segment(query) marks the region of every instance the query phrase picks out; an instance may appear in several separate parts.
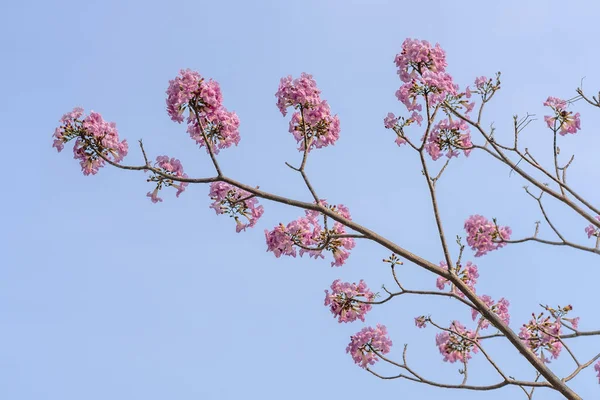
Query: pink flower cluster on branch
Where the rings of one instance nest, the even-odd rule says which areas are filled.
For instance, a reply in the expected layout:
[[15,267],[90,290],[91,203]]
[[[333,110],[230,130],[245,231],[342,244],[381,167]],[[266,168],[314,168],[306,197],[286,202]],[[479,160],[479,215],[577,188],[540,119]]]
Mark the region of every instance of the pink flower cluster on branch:
[[218,154],[219,150],[238,144],[240,140],[239,131],[239,119],[235,112],[229,112],[222,104],[222,95],[218,82],[211,80],[206,81],[198,72],[187,69],[182,69],[177,77],[169,82],[169,86],[166,92],[167,96],[166,102],[167,106],[167,111],[172,120],[180,123],[184,121],[183,114],[187,109],[189,113],[187,120],[188,127],[187,131],[200,147],[207,146],[207,140],[214,154]]
[[559,135],[574,134],[581,129],[580,114],[566,111],[567,105],[568,105],[566,101],[555,97],[550,97],[544,102],[544,106],[550,107],[554,112],[554,116],[544,116],[544,119],[550,129],[558,130]]
[[[600,237],[600,228],[598,228],[595,226],[591,224],[585,228],[585,231],[588,237],[589,238],[593,237],[591,236]],[[600,220],[600,215],[599,215],[595,217],[599,222]]]
[[429,134],[424,148],[434,161],[442,157],[443,153],[449,158],[458,157],[460,149],[462,150],[467,158],[470,153],[473,145],[471,141],[470,132],[467,123],[462,120],[452,120],[444,119],[437,123]]
[[338,323],[347,322],[352,322],[358,319],[364,322],[366,313],[371,310],[372,306],[366,303],[354,301],[359,297],[363,301],[371,301],[375,298],[375,294],[370,291],[362,279],[358,284],[354,283],[342,282],[338,279],[332,283],[331,287],[332,293],[325,289],[325,306],[330,306],[331,313],[338,318]]
[[258,220],[264,214],[264,209],[262,205],[258,205],[258,199],[244,190],[240,189],[225,182],[213,182],[210,186],[210,190],[209,195],[213,202],[209,207],[215,210],[216,214],[227,214],[236,221],[236,232],[245,231],[246,228],[255,226]]
[[423,95],[427,98],[430,108],[444,101],[448,95],[458,95],[458,86],[454,84],[451,76],[444,71],[447,65],[445,52],[437,43],[434,48],[428,42],[409,38],[403,42],[401,52],[397,54],[394,61],[398,69],[398,74],[403,84],[396,93],[396,97],[407,107],[408,111],[422,111],[422,106],[418,102],[418,97]]
[[[496,303],[490,296],[486,295],[482,295],[480,298],[492,312],[496,314],[507,326],[510,322],[510,317],[508,309],[510,302],[504,298],[502,298]],[[490,322],[482,316],[480,317],[478,324],[479,329],[485,329],[490,326]],[[472,309],[472,318],[474,322],[480,313],[476,309]]]
[[387,328],[383,325],[377,324],[376,328],[370,327],[366,327],[356,334],[351,336],[351,340],[345,351],[351,355],[355,363],[364,368],[374,364],[379,361],[379,357],[375,354],[374,350],[382,354],[387,354],[391,350],[392,342],[387,335]]
[[[353,238],[337,236],[346,234],[346,229],[344,225],[338,222],[334,222],[332,229],[326,229],[319,223],[319,212],[305,209],[305,217],[301,217],[285,226],[281,224],[271,231],[265,230],[265,234],[267,245],[267,251],[272,251],[278,259],[282,255],[297,257],[296,247],[300,248],[299,253],[301,257],[306,253],[309,257],[324,258],[322,251],[331,251],[334,259],[331,266],[342,266],[349,256],[349,251],[356,245]],[[342,204],[329,207],[346,219],[351,220],[349,210]],[[320,204],[327,205],[323,199]]]
[[465,222],[464,227],[467,233],[467,244],[476,252],[475,257],[479,257],[486,254],[490,251],[496,250],[507,245],[503,240],[510,240],[510,236],[512,231],[508,226],[502,227],[497,226],[495,222],[491,222],[481,215],[471,215]]
[[[475,293],[475,285],[479,276],[478,270],[477,266],[470,261],[468,261],[464,266],[459,263],[456,264],[455,269],[455,274]],[[436,285],[440,290],[444,290],[446,284],[453,286],[451,291],[464,298],[465,294],[452,285],[452,284],[449,280],[441,276],[437,278]],[[446,270],[448,270],[447,262],[440,262],[440,267]]]
[[542,312],[537,316],[532,313],[532,319],[526,324],[522,325],[519,336],[533,352],[537,354],[543,362],[547,363],[551,362],[544,355],[543,350],[549,351],[553,359],[557,359],[563,347],[559,339],[561,332],[561,324],[559,319],[551,320],[551,316],[544,317]]
[[302,151],[325,147],[334,144],[339,139],[340,129],[340,121],[336,114],[332,117],[330,107],[326,101],[320,99],[320,91],[311,75],[302,73],[300,78],[293,80],[291,76],[281,78],[279,88],[275,95],[277,99],[277,105],[283,116],[287,115],[287,108],[291,107],[295,110],[290,121],[289,131],[300,145],[298,150]]
[[99,113],[91,111],[88,117],[82,118],[84,111],[81,107],[77,107],[60,119],[61,126],[57,127],[53,135],[54,139],[53,145],[59,153],[63,150],[64,144],[74,139],[75,143],[73,148],[74,158],[80,160],[81,169],[84,175],[95,175],[99,169],[105,165],[105,161],[102,156],[116,163],[120,162],[127,155],[128,145],[126,140],[120,141],[115,122],[106,122]]
[[[177,198],[184,191],[189,184],[186,182],[178,182],[178,181],[166,178],[161,175],[155,174],[147,180],[147,181],[157,182],[156,188],[152,192],[148,192],[147,195],[153,203],[162,202],[162,198],[158,197],[158,193],[162,188],[164,186],[169,186],[177,189],[176,196]],[[155,167],[161,169],[164,174],[171,175],[176,178],[188,178],[187,174],[184,173],[182,164],[178,159],[170,158],[166,156],[158,156],[156,159]]]
[[470,352],[477,353],[479,349],[475,344],[476,341],[478,343],[476,332],[466,329],[459,321],[453,321],[448,331],[444,331],[436,335],[436,344],[438,347],[440,352],[443,356],[444,361],[452,363],[459,361],[465,363],[472,357]]

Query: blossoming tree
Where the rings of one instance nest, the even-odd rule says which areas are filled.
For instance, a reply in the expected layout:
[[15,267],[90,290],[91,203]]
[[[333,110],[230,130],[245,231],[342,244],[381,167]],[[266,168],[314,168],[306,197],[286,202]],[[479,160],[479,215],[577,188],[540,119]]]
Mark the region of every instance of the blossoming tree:
[[[545,305],[527,321],[511,324],[509,294],[498,299],[477,292],[477,281],[486,277],[465,253],[466,247],[473,251],[472,257],[478,258],[509,245],[531,241],[600,255],[600,208],[582,196],[567,183],[566,173],[573,160],[562,161],[557,140],[580,131],[580,114],[567,110],[578,99],[590,106],[600,108],[600,97],[588,96],[579,88],[576,97],[570,100],[548,97],[544,104],[549,110],[545,120],[553,142],[552,165],[546,166],[536,160],[531,150],[520,146],[519,135],[532,119],[529,115],[520,119],[514,116],[513,143],[501,143],[481,123],[484,108],[500,88],[500,73],[493,78],[481,76],[462,90],[447,71],[445,52],[439,45],[432,46],[426,41],[406,39],[395,61],[402,84],[395,94],[408,112],[406,117],[388,113],[383,126],[393,132],[396,144],[417,153],[430,197],[444,259],[440,261],[424,259],[353,220],[347,207],[342,204],[332,205],[318,195],[305,171],[310,152],[333,145],[340,138],[340,124],[311,75],[282,78],[276,94],[277,106],[284,117],[291,110],[289,128],[303,157],[299,165],[286,164],[301,176],[314,201],[309,203],[280,196],[232,179],[223,172],[217,158],[220,151],[240,142],[238,116],[225,108],[219,84],[191,70],[182,70],[169,84],[166,94],[167,114],[177,123],[186,122],[189,135],[209,156],[216,172],[213,177],[189,178],[178,159],[161,154],[151,163],[140,140],[141,165],[126,165],[122,163],[129,150],[127,140],[121,141],[115,124],[106,122],[100,114],[77,108],[63,116],[54,134],[54,146],[59,152],[72,140],[74,157],[79,160],[84,175],[94,175],[106,164],[125,170],[148,172],[153,186],[147,195],[153,203],[162,202],[161,191],[173,187],[178,198],[190,184],[209,184],[210,208],[235,220],[237,233],[255,227],[265,210],[258,200],[274,201],[304,210],[304,215],[293,221],[265,230],[267,250],[278,258],[282,256],[324,258],[331,252],[331,267],[343,267],[358,240],[374,241],[392,254],[382,261],[388,264],[396,287],[379,296],[362,280],[357,283],[334,281],[325,293],[324,303],[339,323],[364,322],[371,308],[407,294],[449,297],[470,311],[472,321],[453,320],[447,327],[427,315],[415,316],[414,323],[419,328],[431,327],[436,330],[435,341],[444,362],[462,364],[459,381],[451,383],[433,381],[409,366],[406,345],[400,360],[388,358],[392,342],[385,325],[366,326],[352,336],[346,350],[360,367],[381,378],[406,380],[446,388],[486,391],[511,386],[519,387],[528,399],[532,399],[537,388],[551,389],[570,399],[581,399],[568,382],[587,368],[594,369],[600,382],[600,353],[583,360],[570,349],[569,342],[583,336],[600,335],[600,331],[579,330],[579,317],[572,316],[573,306]],[[492,161],[502,163],[529,183],[525,190],[534,200],[554,237],[540,237],[538,224],[533,235],[515,239],[510,228],[480,215],[470,215],[465,219],[466,243],[458,238],[456,249],[449,243],[438,206],[436,186],[452,159],[476,151],[486,154]],[[487,343],[494,338],[504,339],[517,350],[532,367],[533,379],[506,372],[487,352]],[[581,237],[567,238],[552,221],[544,206],[544,201],[549,195],[581,218]],[[407,261],[432,273],[438,290],[407,289],[397,274],[397,267]],[[484,385],[469,381],[468,363],[476,354],[486,359],[497,374],[497,383]],[[549,363],[560,356],[571,358],[574,365],[570,374],[561,377],[550,368]],[[381,361],[398,370],[394,375],[382,375],[374,365]],[[422,128],[420,137],[409,132],[415,124]],[[445,159],[441,168],[433,162]]]

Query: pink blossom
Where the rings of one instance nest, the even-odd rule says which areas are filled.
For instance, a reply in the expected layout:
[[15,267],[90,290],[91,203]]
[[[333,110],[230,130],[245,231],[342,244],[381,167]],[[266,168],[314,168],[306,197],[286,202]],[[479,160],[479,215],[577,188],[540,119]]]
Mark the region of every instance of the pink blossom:
[[169,82],[169,86],[167,90],[167,111],[172,120],[180,123],[184,121],[183,114],[186,109],[190,112],[187,119],[188,126],[187,131],[192,139],[202,147],[207,147],[207,142],[214,154],[218,154],[220,149],[227,148],[238,144],[240,140],[239,131],[239,119],[235,112],[229,112],[222,104],[223,99],[219,84],[211,79],[207,81],[196,71],[182,69],[177,77]]
[[478,343],[476,332],[468,330],[458,321],[453,321],[449,329],[451,332],[444,331],[436,335],[436,344],[438,347],[440,352],[444,357],[444,361],[452,363],[457,362],[455,361],[466,362],[472,358],[471,352],[476,353],[478,352],[478,348],[475,344],[476,341]]
[[[346,230],[344,225],[338,222],[334,222],[327,232],[320,224],[318,211],[306,210],[305,217],[301,217],[285,226],[281,224],[270,231],[266,230],[265,235],[267,243],[267,251],[273,251],[276,257],[283,255],[296,256],[295,246],[300,247],[299,252],[300,256],[307,254],[312,258],[324,258],[323,251],[331,251],[334,259],[330,266],[342,266],[349,256],[349,251],[356,245],[353,238],[344,237],[340,238],[334,236],[346,234]],[[351,219],[347,207],[341,205],[335,206],[329,207],[346,219]],[[321,204],[326,206],[326,202],[322,199]]]
[[[600,228],[597,228],[595,225],[591,224],[585,228],[585,231],[589,238],[593,237],[591,236],[600,237]],[[600,220],[600,215],[599,215],[595,217],[599,222]]]
[[236,221],[236,232],[245,231],[246,228],[255,226],[259,218],[263,215],[264,209],[262,205],[258,205],[258,200],[248,192],[224,182],[211,182],[209,195],[213,202],[209,207],[215,210],[216,214],[227,214]]
[[393,113],[388,113],[386,117],[384,119],[384,125],[386,129],[392,129],[398,122],[398,120]]
[[64,144],[75,139],[73,150],[74,158],[79,160],[84,175],[96,174],[105,163],[105,158],[117,164],[125,157],[128,151],[128,145],[126,140],[120,141],[115,122],[106,122],[99,113],[91,111],[88,117],[81,119],[84,109],[77,107],[65,115],[60,120],[61,125],[55,131],[53,135],[54,139],[53,145],[59,153],[64,148]]
[[403,43],[401,52],[397,54],[394,61],[398,69],[398,74],[403,82],[408,82],[415,78],[425,70],[436,72],[443,72],[447,65],[445,52],[438,43],[433,48],[428,41],[407,38]]
[[570,318],[564,318],[563,316],[562,320],[564,320],[568,321],[571,325],[573,329],[578,329],[578,325],[580,320],[580,317]]
[[599,361],[595,364],[594,368],[596,372],[597,371],[598,375],[597,373],[597,376],[599,380],[599,384],[600,382],[600,361]]
[[470,132],[466,123],[461,120],[450,121],[445,119],[436,124],[433,128],[428,137],[425,145],[425,149],[434,161],[440,158],[445,151],[448,158],[457,157],[459,154],[458,150],[462,150],[467,157],[470,154],[472,145],[470,136]]
[[415,325],[419,328],[425,328],[426,326],[427,318],[424,316],[414,317],[415,321]]
[[467,232],[467,242],[470,247],[476,251],[475,257],[480,257],[490,251],[496,250],[506,245],[506,243],[499,240],[510,240],[510,236],[512,232],[509,227],[497,227],[495,223],[489,221],[481,215],[471,215],[465,222],[464,227]]
[[550,107],[554,112],[554,116],[544,116],[544,119],[550,129],[559,129],[558,134],[565,136],[567,133],[574,134],[581,129],[580,117],[579,113],[574,114],[571,112],[566,111],[567,105],[568,105],[566,101],[555,97],[550,97],[544,102],[544,106]]
[[283,78],[281,78],[279,88],[275,95],[277,98],[277,105],[283,116],[286,116],[288,107],[298,108],[301,107],[310,109],[321,103],[320,96],[320,90],[318,89],[315,81],[310,74],[302,73],[300,78],[293,80],[291,75]]
[[481,91],[484,90],[486,83],[487,85],[490,81],[490,79],[484,76],[480,76],[475,79],[475,85],[477,89]]
[[[182,182],[172,179],[167,178],[159,174],[154,174],[148,181],[158,182],[156,188],[153,192],[148,192],[147,195],[151,199],[153,203],[162,202],[162,199],[158,197],[158,193],[162,188],[164,186],[169,186],[177,189],[176,196],[177,198],[184,191],[188,185],[188,182]],[[157,156],[156,160],[155,167],[160,169],[162,173],[173,176],[175,178],[186,178],[189,176],[184,173],[182,163],[177,159],[169,157],[165,155],[163,156]]]
[[559,339],[562,326],[558,318],[552,321],[550,316],[544,318],[542,313],[539,315],[532,314],[533,318],[526,324],[522,325],[519,336],[534,353],[539,353],[540,359],[545,362],[551,362],[544,356],[543,351],[545,350],[550,352],[552,358],[555,359],[559,356],[563,346]]
[[[457,264],[455,272],[458,277],[475,293],[475,285],[479,276],[478,270],[477,266],[470,261],[468,261],[464,267],[462,264]],[[437,278],[436,285],[440,290],[444,290],[446,284],[451,285],[451,282],[447,279],[441,276]],[[464,297],[464,293],[454,287],[453,286],[452,291],[457,294],[461,297]],[[447,262],[440,262],[440,267],[446,270],[448,270]]]
[[[492,312],[496,314],[507,326],[510,322],[510,317],[509,313],[508,308],[510,304],[508,300],[502,298],[496,303],[489,295],[484,295],[479,297]],[[482,316],[480,319],[478,324],[481,329],[485,329],[490,326],[490,322]],[[480,312],[473,308],[472,311],[472,317],[473,321],[475,321]]]
[[374,350],[381,354],[388,354],[393,343],[392,342],[387,335],[387,330],[385,326],[380,324],[377,324],[376,328],[370,327],[366,327],[356,334],[351,336],[351,340],[346,350],[352,357],[355,363],[364,368],[365,368],[376,363],[379,359]]
[[361,301],[371,301],[376,297],[368,288],[362,279],[358,285],[355,283],[342,282],[338,279],[333,282],[331,286],[332,293],[325,289],[326,295],[324,305],[329,306],[333,315],[338,318],[338,323],[347,322],[352,322],[358,319],[364,322],[366,313],[371,310],[372,306],[368,304],[356,302],[355,299],[362,297]]

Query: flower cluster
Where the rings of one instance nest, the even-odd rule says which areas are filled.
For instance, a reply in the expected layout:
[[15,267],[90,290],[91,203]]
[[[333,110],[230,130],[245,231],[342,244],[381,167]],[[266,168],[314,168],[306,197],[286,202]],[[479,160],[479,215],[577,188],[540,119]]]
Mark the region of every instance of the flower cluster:
[[229,112],[222,104],[222,95],[218,82],[211,80],[206,81],[198,72],[187,69],[182,69],[177,77],[169,82],[169,86],[166,92],[167,96],[166,102],[167,106],[167,111],[172,120],[180,123],[184,121],[183,114],[187,108],[189,114],[187,120],[188,127],[187,131],[200,147],[207,146],[207,140],[214,154],[218,154],[219,150],[238,144],[240,140],[239,131],[239,119],[235,112]]
[[404,137],[404,127],[408,126],[415,122],[420,126],[423,120],[423,118],[420,114],[415,111],[413,111],[410,118],[396,117],[393,113],[389,113],[384,119],[384,127],[387,129],[393,129],[397,134],[396,142],[399,146],[408,143]]
[[385,354],[389,353],[392,343],[392,342],[387,335],[387,328],[383,325],[377,324],[376,328],[370,327],[366,327],[356,334],[351,336],[351,340],[345,351],[351,355],[355,363],[359,365],[363,368],[367,368],[369,364],[372,365],[379,360],[378,357],[373,350],[377,351],[378,353]]
[[[310,257],[319,258],[324,258],[322,251],[331,251],[334,259],[331,266],[342,266],[349,256],[349,252],[355,245],[354,238],[342,237],[337,236],[346,234],[345,226],[339,222],[335,222],[330,230],[320,226],[319,217],[320,213],[312,210],[305,210],[305,217],[301,217],[285,226],[281,223],[271,231],[265,230],[265,234],[267,245],[267,251],[272,251],[278,259],[282,255],[296,257],[297,252],[295,246],[300,248],[299,255],[303,256],[306,252]],[[340,205],[328,207],[344,218],[351,220],[347,207]],[[326,202],[322,200],[320,205],[327,206]]]
[[[595,225],[591,224],[585,228],[585,231],[589,238],[593,237],[591,236],[600,237],[600,228],[597,228]],[[599,222],[600,220],[600,215],[599,215],[595,217]]]
[[472,358],[471,352],[476,353],[478,352],[478,348],[475,343],[478,343],[476,332],[468,330],[458,321],[453,321],[449,329],[450,332],[444,331],[436,335],[436,344],[438,347],[440,352],[444,357],[444,361],[452,363],[459,361],[465,363]]
[[416,326],[421,329],[426,327],[426,323],[428,322],[428,318],[425,316],[419,316],[414,318],[415,322],[415,326]]
[[216,214],[229,214],[236,222],[236,232],[245,231],[246,228],[255,226],[258,220],[264,214],[264,209],[262,205],[258,205],[258,200],[248,192],[233,186],[225,182],[211,182],[209,195],[213,202],[209,207],[215,210]]
[[481,215],[471,215],[465,222],[464,227],[467,233],[467,244],[476,252],[475,257],[480,257],[490,251],[496,250],[506,245],[506,243],[501,240],[510,240],[510,236],[512,232],[509,227],[500,227],[496,225],[495,221],[491,222]]
[[[188,182],[182,182],[164,176],[159,174],[155,174],[147,180],[150,181],[157,182],[156,188],[152,192],[148,192],[147,195],[153,203],[162,202],[162,198],[158,197],[158,193],[162,188],[164,186],[170,186],[177,189],[176,196],[177,198],[184,191],[188,185]],[[166,156],[158,156],[156,159],[155,167],[160,169],[162,173],[177,178],[188,178],[187,174],[184,173],[182,164],[178,159],[170,158]]]
[[[457,263],[455,272],[458,277],[475,293],[475,285],[479,276],[478,269],[476,265],[469,261],[468,261],[464,267],[462,264]],[[451,282],[447,279],[441,276],[437,278],[436,285],[440,290],[444,290],[446,284],[451,285]],[[456,288],[452,286],[452,291],[459,295],[459,296],[464,297],[464,293],[459,290],[455,290]],[[440,267],[446,270],[448,270],[447,262],[440,262]]]
[[358,284],[354,283],[342,282],[338,279],[333,282],[331,286],[332,293],[325,289],[326,295],[324,305],[329,306],[333,315],[338,318],[338,323],[347,322],[352,322],[358,319],[364,322],[366,313],[371,310],[372,306],[361,302],[355,302],[356,298],[362,297],[362,301],[372,301],[376,296],[368,288],[365,282],[362,279]]
[[444,50],[437,43],[434,48],[428,42],[409,38],[403,42],[401,52],[397,54],[394,61],[398,69],[398,74],[403,84],[396,93],[396,97],[407,107],[408,111],[422,111],[422,106],[417,101],[418,96],[426,96],[429,106],[434,106],[444,101],[448,95],[454,96],[458,95],[458,86],[454,84],[451,76],[445,70],[447,64]]
[[580,118],[580,114],[566,111],[567,105],[567,101],[554,97],[550,97],[544,102],[544,106],[550,107],[554,113],[554,116],[544,116],[544,119],[550,129],[557,130],[560,135],[566,135],[567,133],[574,134],[581,129]]
[[59,152],[63,150],[64,144],[75,138],[75,143],[73,148],[74,158],[79,160],[84,175],[95,175],[101,167],[105,165],[105,159],[118,163],[125,157],[128,151],[128,145],[126,140],[120,141],[115,122],[106,122],[99,113],[91,111],[88,117],[82,118],[84,111],[81,107],[77,107],[63,116],[60,121],[61,125],[56,129],[53,135],[54,140],[53,145]]
[[[510,322],[510,317],[509,313],[508,308],[510,304],[509,301],[502,297],[497,303],[488,295],[484,295],[479,297],[492,312],[496,314],[507,326]],[[478,325],[480,329],[484,329],[489,328],[490,322],[482,316],[479,321]],[[476,309],[472,309],[472,318],[474,322],[480,313]]]
[[519,336],[534,353],[540,352],[539,356],[542,361],[546,363],[550,362],[544,355],[543,350],[549,351],[553,359],[557,359],[563,347],[559,339],[561,332],[561,325],[560,318],[556,318],[552,321],[552,316],[545,317],[543,312],[537,316],[532,313],[532,318],[527,324],[523,324],[520,331]]
[[292,116],[289,126],[289,131],[300,145],[298,151],[309,151],[314,148],[320,148],[332,145],[339,139],[340,129],[340,122],[337,115],[332,116],[328,102],[320,99],[320,91],[311,75],[302,73],[300,78],[293,80],[291,75],[281,79],[279,87],[276,93],[278,108],[285,117],[287,113],[287,108],[291,107],[296,110]]
[[445,151],[448,158],[456,157],[460,154],[458,150],[462,150],[467,157],[470,153],[473,145],[471,141],[470,132],[466,122],[462,120],[452,120],[444,119],[437,123],[433,128],[428,137],[425,145],[425,149],[434,161],[440,158]]

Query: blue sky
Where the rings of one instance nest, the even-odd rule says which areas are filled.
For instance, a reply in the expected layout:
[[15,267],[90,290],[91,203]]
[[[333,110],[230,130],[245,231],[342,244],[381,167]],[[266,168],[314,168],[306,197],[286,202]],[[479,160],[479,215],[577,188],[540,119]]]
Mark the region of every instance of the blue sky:
[[[0,399],[160,399],[315,398],[375,396],[463,399],[522,397],[514,387],[491,393],[449,392],[403,381],[381,381],[354,365],[345,350],[349,337],[364,324],[338,324],[322,304],[325,290],[335,278],[354,282],[362,278],[374,289],[392,281],[381,260],[390,254],[373,244],[359,243],[344,268],[330,268],[328,261],[276,258],[265,250],[263,230],[298,217],[301,211],[265,202],[266,213],[254,230],[236,235],[233,222],[210,211],[207,186],[192,186],[178,199],[166,191],[163,204],[152,204],[144,195],[152,188],[143,175],[106,168],[93,177],[84,177],[69,150],[57,155],[50,138],[61,115],[76,106],[101,112],[131,144],[142,137],[151,156],[166,154],[181,159],[188,175],[199,177],[213,175],[209,159],[165,113],[164,91],[180,68],[191,68],[220,82],[226,106],[241,118],[241,144],[218,155],[226,175],[273,192],[304,200],[311,200],[299,177],[283,164],[300,162],[300,154],[274,102],[280,76],[311,72],[343,127],[337,146],[312,153],[307,170],[319,194],[332,203],[348,204],[354,219],[435,263],[442,259],[424,183],[415,154],[397,147],[381,122],[386,113],[403,111],[393,94],[400,85],[392,60],[407,36],[440,43],[447,52],[449,71],[462,87],[478,76],[503,71],[503,86],[483,119],[507,139],[513,114],[535,113],[541,118],[528,128],[526,143],[539,154],[549,151],[549,132],[542,126],[543,102],[548,95],[570,98],[582,77],[590,91],[600,89],[597,22],[600,6],[593,1],[413,2],[382,1],[183,1],[176,2],[106,1],[3,2],[0,6],[0,80],[5,172],[0,207],[2,215],[0,293]],[[529,244],[506,248],[475,261],[480,269],[479,292],[510,299],[514,330],[542,303],[573,304],[585,331],[600,328],[595,296],[600,275],[597,257]],[[442,212],[449,237],[462,234],[462,223],[472,213],[497,217],[520,237],[529,235],[540,216],[534,202],[523,193],[522,180],[480,154],[455,160],[439,185]],[[441,299],[401,298],[369,313],[367,324],[386,323],[395,345],[390,356],[400,357],[403,343],[408,343],[410,364],[434,379],[459,383],[458,366],[443,363],[434,345],[435,331],[415,329],[412,318],[423,313],[446,325],[454,318],[468,322],[469,312]],[[563,153],[576,152],[569,182],[598,204],[597,113],[577,102],[584,130],[561,145]],[[530,380],[535,375],[510,348],[499,343],[489,348],[509,374]],[[584,243],[583,221],[550,202],[548,207],[564,230]],[[400,273],[408,287],[433,289],[436,278],[408,265]],[[600,396],[600,386],[589,368],[572,382],[584,399]],[[480,357],[473,359],[472,383],[490,383],[497,379]],[[588,338],[573,344],[583,360],[600,351],[600,339]],[[562,375],[573,367],[565,356],[551,365]],[[139,165],[141,157],[133,145],[126,162]],[[540,399],[559,399],[558,394],[539,392]]]

